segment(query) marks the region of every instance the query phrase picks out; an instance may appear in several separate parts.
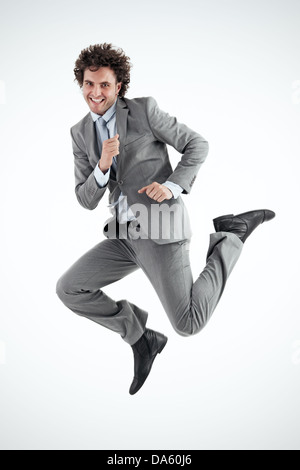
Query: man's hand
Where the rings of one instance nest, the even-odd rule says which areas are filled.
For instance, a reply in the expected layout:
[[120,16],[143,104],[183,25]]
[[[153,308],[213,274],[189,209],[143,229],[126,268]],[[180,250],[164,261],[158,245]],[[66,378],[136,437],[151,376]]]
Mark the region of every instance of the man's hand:
[[99,162],[99,166],[100,170],[104,173],[106,173],[111,166],[112,165],[113,157],[119,154],[119,136],[117,133],[115,136],[109,139],[103,141],[101,158]]
[[156,182],[153,182],[153,183],[138,190],[138,193],[142,193],[146,192],[147,196],[154,200],[158,202],[163,202],[164,200],[168,200],[172,198],[173,196],[172,192],[165,186]]

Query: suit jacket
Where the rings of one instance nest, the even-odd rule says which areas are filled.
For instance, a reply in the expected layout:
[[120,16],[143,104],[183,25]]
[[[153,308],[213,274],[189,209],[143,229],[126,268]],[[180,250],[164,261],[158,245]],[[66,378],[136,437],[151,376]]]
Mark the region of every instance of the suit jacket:
[[[96,208],[107,189],[109,190],[109,199],[110,203],[117,200],[121,191],[127,198],[128,204],[136,216],[139,224],[139,236],[143,238],[150,238],[159,244],[163,244],[191,238],[191,231],[188,214],[181,197],[158,203],[146,195],[137,193],[139,189],[154,182],[162,183],[168,180],[181,186],[185,194],[190,192],[200,167],[208,154],[208,144],[202,136],[190,129],[185,125],[177,122],[176,118],[159,109],[158,105],[152,97],[134,99],[118,98],[116,110],[117,131],[119,135],[120,149],[117,158],[117,174],[111,171],[109,182],[104,188],[100,188],[97,183],[93,172],[100,158],[95,125],[89,113],[71,129],[75,169],[75,191],[78,201],[83,207],[91,210]],[[167,148],[167,144],[172,146],[182,154],[181,158],[174,171],[170,163]],[[115,233],[116,221],[115,213],[112,218],[107,221],[105,235],[113,238]]]

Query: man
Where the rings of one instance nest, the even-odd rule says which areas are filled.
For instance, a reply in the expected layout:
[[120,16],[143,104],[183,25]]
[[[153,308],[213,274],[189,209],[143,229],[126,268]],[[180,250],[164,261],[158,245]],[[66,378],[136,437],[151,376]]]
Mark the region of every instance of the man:
[[[194,283],[192,276],[188,251],[191,235],[188,215],[180,194],[188,194],[191,190],[200,167],[208,154],[208,145],[204,138],[161,110],[153,98],[126,99],[125,95],[130,81],[130,61],[122,50],[106,44],[95,45],[83,50],[76,62],[74,72],[90,111],[82,120],[71,129],[75,168],[75,192],[79,203],[84,207],[91,210],[95,209],[105,192],[109,190],[109,201],[113,215],[104,226],[105,240],[96,245],[69,268],[57,283],[57,294],[69,309],[119,334],[132,348],[134,356],[134,377],[129,392],[134,395],[142,386],[148,376],[157,354],[161,353],[168,339],[162,334],[146,327],[148,312],[126,300],[113,300],[104,293],[102,288],[141,268],[152,284],[176,332],[184,336],[196,334],[205,326],[220,299],[228,277],[240,255],[244,242],[257,226],[275,216],[274,212],[267,210],[257,210],[235,216],[231,214],[213,219],[216,232],[211,235],[206,267]],[[174,171],[170,164],[166,144],[173,146],[182,156]]]

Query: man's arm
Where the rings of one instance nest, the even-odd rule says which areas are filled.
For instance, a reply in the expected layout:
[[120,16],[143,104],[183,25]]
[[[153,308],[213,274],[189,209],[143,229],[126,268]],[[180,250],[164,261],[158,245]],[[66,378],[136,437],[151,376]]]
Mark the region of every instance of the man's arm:
[[91,210],[95,209],[103,196],[107,188],[107,185],[103,187],[99,187],[94,174],[94,168],[90,164],[85,151],[79,145],[76,141],[73,134],[72,130],[71,128],[72,146],[73,146],[75,179],[75,192],[78,202],[85,208]]
[[180,186],[185,194],[190,192],[198,172],[208,153],[208,142],[199,134],[189,128],[185,125],[177,122],[176,118],[161,110],[159,108],[155,100],[152,97],[147,100],[147,113],[149,125],[154,135],[158,140],[174,147],[182,156],[180,161],[173,172],[167,180]]

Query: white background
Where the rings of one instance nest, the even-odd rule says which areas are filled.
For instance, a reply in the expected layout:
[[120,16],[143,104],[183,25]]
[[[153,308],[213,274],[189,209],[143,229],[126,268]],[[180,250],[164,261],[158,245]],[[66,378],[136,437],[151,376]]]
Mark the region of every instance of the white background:
[[[1,146],[1,303],[0,338],[0,448],[7,449],[300,449],[300,436],[299,208],[300,50],[300,3],[296,0],[168,0],[103,2],[14,0],[1,3],[0,20],[1,49],[0,80]],[[247,242],[222,299],[207,327],[196,337],[182,338],[173,331],[155,293],[145,276],[140,271],[104,290],[116,300],[125,298],[149,311],[149,326],[168,335],[168,345],[158,358],[144,387],[133,397],[127,393],[134,373],[131,348],[113,333],[73,314],[60,302],[55,293],[56,280],[82,254],[102,239],[102,223],[109,215],[106,196],[95,211],[84,210],[77,202],[74,191],[73,160],[69,128],[87,113],[88,109],[73,78],[74,63],[83,47],[108,41],[124,49],[134,66],[128,98],[153,95],[161,107],[204,136],[210,143],[209,155],[189,196],[183,196],[191,217],[193,229],[191,260],[194,277],[203,269],[213,217],[267,207],[277,212],[276,219],[260,227]],[[170,153],[173,166],[181,156],[171,149]]]

